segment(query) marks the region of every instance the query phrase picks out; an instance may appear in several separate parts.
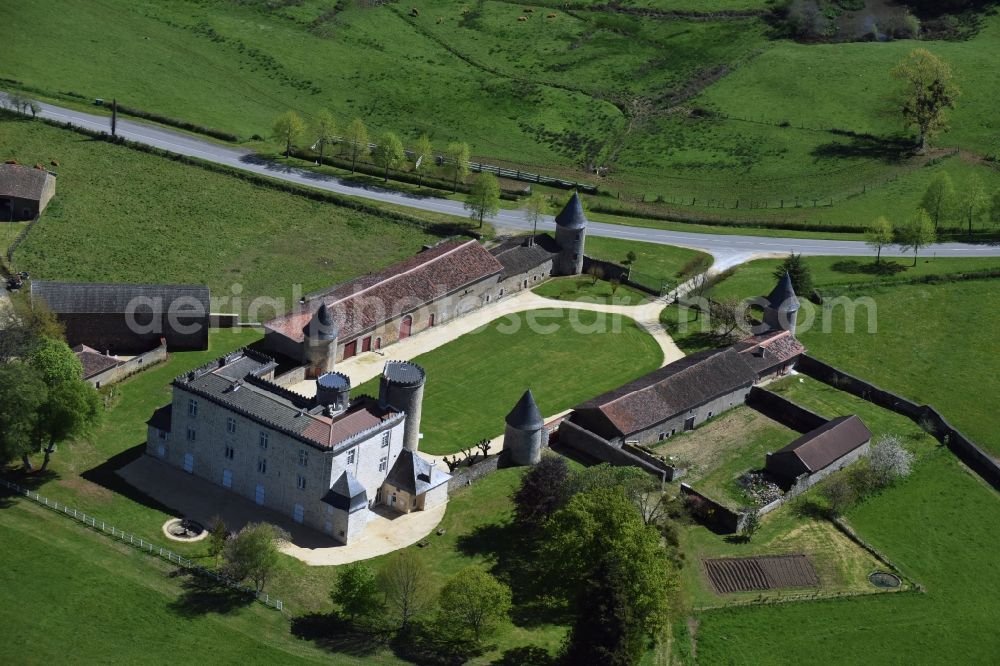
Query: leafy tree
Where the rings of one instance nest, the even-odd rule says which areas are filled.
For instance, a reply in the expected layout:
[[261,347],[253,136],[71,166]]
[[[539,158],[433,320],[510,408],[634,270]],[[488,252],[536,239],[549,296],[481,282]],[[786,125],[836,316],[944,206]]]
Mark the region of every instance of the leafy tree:
[[891,71],[892,77],[904,83],[900,95],[899,108],[906,124],[917,128],[919,152],[924,153],[928,149],[930,139],[935,135],[947,129],[947,110],[954,108],[960,91],[954,82],[950,66],[945,62],[927,50],[920,48],[911,52],[908,57]]
[[968,225],[968,233],[971,239],[974,221],[978,219],[986,212],[990,202],[986,189],[978,176],[972,175],[967,181],[960,195],[958,206],[963,217],[965,217]]
[[755,507],[747,510],[745,518],[740,528],[740,535],[744,541],[749,542],[758,531],[761,525],[761,516],[759,510]]
[[262,522],[248,524],[226,543],[224,554],[226,564],[225,571],[228,576],[236,581],[250,580],[259,594],[276,569],[279,561],[279,542],[289,538],[288,534],[276,526]]
[[354,118],[345,131],[345,142],[350,152],[351,160],[351,171],[354,173],[359,155],[367,154],[369,147],[369,138],[367,129],[363,121],[359,118]]
[[933,225],[926,211],[920,208],[911,220],[899,230],[897,243],[905,251],[912,250],[914,255],[913,266],[917,265],[917,258],[919,250],[934,243],[936,239]]
[[832,29],[832,24],[830,20],[824,13],[817,0],[792,0],[788,5],[786,12],[786,18],[789,26],[795,35],[808,39],[817,39],[828,35]]
[[388,173],[391,168],[396,168],[402,164],[405,160],[405,152],[401,141],[397,135],[391,132],[386,132],[380,138],[374,152],[374,156],[377,164],[381,165],[384,169],[384,182],[388,182]]
[[42,339],[62,340],[64,333],[63,328],[45,302],[36,298],[32,303],[24,294],[16,292],[10,295],[10,307],[0,308],[0,331],[4,331],[0,338],[0,363],[6,363],[16,359],[22,359],[28,357]]
[[568,498],[567,481],[569,477],[569,468],[564,458],[553,455],[546,455],[522,477],[521,484],[512,496],[515,520],[518,524],[536,527],[542,525],[553,513],[564,505]]
[[448,172],[452,174],[453,178],[453,191],[457,192],[457,184],[459,179],[464,180],[469,174],[470,147],[467,143],[453,142],[448,145],[445,152],[446,160],[445,165]]
[[602,561],[596,568],[593,576],[585,581],[584,593],[588,601],[582,605],[564,644],[562,654],[564,664],[600,664],[604,666],[631,666],[639,662],[645,646],[644,634],[624,591],[628,584],[616,570],[614,564]]
[[483,225],[484,217],[491,217],[497,214],[500,208],[500,191],[499,184],[495,176],[489,172],[482,172],[477,177],[463,207],[470,211],[470,217],[474,220],[478,220],[480,229]]
[[880,264],[880,256],[882,248],[889,245],[894,241],[894,234],[891,222],[885,216],[879,216],[868,227],[865,232],[865,238],[866,244],[877,252],[876,257],[876,265]]
[[60,383],[80,379],[83,373],[83,369],[80,361],[66,343],[57,339],[45,337],[38,339],[28,354],[28,363],[37,370],[47,385],[52,387]]
[[422,186],[423,173],[429,168],[430,164],[433,160],[433,147],[431,142],[427,135],[423,133],[416,141],[413,146],[412,150],[414,166],[413,171],[419,175],[418,183]]
[[1000,226],[1000,192],[993,194],[989,217],[991,225],[996,226]]
[[[652,637],[659,635],[669,619],[668,598],[675,584],[675,577],[660,542],[660,535],[656,528],[645,524],[632,502],[621,487],[601,487],[575,494],[547,523],[541,547],[541,561],[549,563],[558,586],[571,598],[578,618],[589,612],[586,606],[597,602],[588,592],[587,583],[603,576],[620,597],[616,605],[625,610],[620,614],[624,627],[617,632],[627,636],[638,635]],[[640,655],[631,652],[640,641],[628,641],[633,664]]]
[[216,560],[216,566],[225,549],[226,542],[229,537],[229,530],[222,518],[216,515],[210,523],[209,542],[209,554]]
[[510,588],[479,567],[471,566],[460,571],[445,584],[439,596],[439,620],[442,625],[463,630],[478,646],[486,634],[493,632],[506,620],[511,607],[512,597]]
[[774,278],[778,280],[783,278],[786,272],[789,274],[792,282],[793,288],[797,294],[808,296],[814,291],[811,271],[801,255],[793,252],[777,267],[773,273]]
[[549,203],[547,198],[540,192],[535,191],[525,202],[524,206],[525,216],[528,221],[532,223],[532,236],[537,235],[537,227],[538,223],[542,217],[549,212]]
[[712,301],[708,307],[712,325],[720,339],[727,340],[733,337],[738,332],[749,332],[749,322],[747,306],[740,298],[733,297],[719,301]]
[[305,132],[306,128],[305,124],[301,118],[293,111],[288,111],[278,116],[273,125],[274,136],[285,144],[285,157],[288,158],[293,147],[301,139]]
[[83,435],[99,422],[102,412],[103,406],[99,395],[94,387],[79,378],[67,381],[62,381],[49,388],[46,400],[40,408],[36,431],[38,448],[43,448],[44,456],[40,470],[46,470],[56,446],[60,442]]
[[594,285],[600,280],[604,278],[604,272],[602,267],[596,264],[592,264],[592,265],[588,267],[586,272],[591,278],[591,284]]
[[313,134],[316,138],[316,143],[319,148],[319,163],[323,164],[324,150],[326,145],[336,142],[337,138],[337,125],[336,120],[331,112],[326,109],[321,109],[315,116],[313,128]]
[[889,485],[897,479],[908,476],[912,469],[914,455],[904,447],[900,438],[894,435],[884,435],[875,442],[871,448],[868,467],[876,487],[884,487]]
[[844,475],[837,474],[830,478],[820,490],[821,494],[826,498],[829,505],[829,511],[832,516],[837,516],[842,514],[856,499],[857,493],[848,480]]
[[922,198],[921,205],[928,213],[934,223],[935,231],[939,228],[941,222],[949,218],[956,204],[956,192],[948,172],[941,171],[930,183]]
[[394,554],[381,569],[377,576],[378,586],[384,595],[386,604],[398,623],[397,627],[404,630],[414,617],[424,610],[431,601],[431,589],[429,581],[429,573],[425,564],[412,550],[401,550]]
[[626,255],[625,264],[632,268],[637,260],[637,255],[635,251],[629,250]]
[[25,364],[14,362],[0,364],[0,466],[16,459],[20,458],[28,471],[32,469],[28,455],[37,449],[35,437],[40,409],[47,399],[47,388],[38,371]]
[[353,622],[359,618],[371,618],[377,615],[383,608],[380,592],[375,573],[366,565],[362,563],[355,563],[346,566],[339,572],[331,597],[335,605],[339,606],[344,615]]

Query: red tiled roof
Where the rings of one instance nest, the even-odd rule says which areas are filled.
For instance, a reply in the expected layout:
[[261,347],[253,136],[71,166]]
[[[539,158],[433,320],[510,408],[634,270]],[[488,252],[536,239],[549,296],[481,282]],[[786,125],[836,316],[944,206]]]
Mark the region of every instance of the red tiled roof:
[[79,345],[73,349],[83,368],[83,379],[87,379],[122,363],[120,359],[110,356],[105,355],[85,345]]
[[806,349],[789,331],[770,331],[765,333],[746,338],[734,344],[732,348],[744,356],[746,361],[759,373],[792,360],[805,353]]
[[791,455],[798,459],[811,474],[823,469],[871,440],[872,433],[857,415],[851,415],[834,419],[814,430],[803,435],[772,455]]
[[265,329],[279,333],[297,342],[304,341],[304,329],[321,303],[326,303],[332,315],[341,340],[349,340],[370,329],[466,286],[500,273],[504,267],[475,240],[447,242],[422,252],[383,271],[344,283],[307,301],[301,308],[266,322]]
[[314,415],[309,423],[302,432],[302,435],[326,447],[331,448],[355,435],[374,428],[391,419],[398,413],[390,409],[382,409],[375,400],[366,397],[351,406],[350,410],[333,418],[321,415]]

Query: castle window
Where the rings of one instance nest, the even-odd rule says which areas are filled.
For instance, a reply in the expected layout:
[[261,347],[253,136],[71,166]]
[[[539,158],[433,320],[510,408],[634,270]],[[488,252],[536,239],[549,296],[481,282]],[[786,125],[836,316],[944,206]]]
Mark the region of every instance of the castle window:
[[231,460],[234,458],[235,450],[232,446],[226,444],[225,448],[224,457]]
[[196,441],[196,429],[188,425],[186,433],[186,437],[187,441],[191,441],[192,442]]
[[355,457],[356,449],[352,449],[348,452],[347,459],[347,464],[354,464],[355,460]]
[[198,412],[198,401],[194,399],[190,399],[188,406],[188,414],[192,417],[196,417]]
[[298,455],[298,461],[299,465],[304,467],[308,465],[308,452],[304,450],[299,450]]
[[257,464],[257,469],[260,474],[266,474],[267,464],[266,459],[262,458],[259,458]]
[[268,449],[269,437],[268,432],[261,431],[259,440],[260,448],[264,450]]
[[390,433],[391,432],[387,431],[382,434],[382,440],[381,444],[382,448],[389,447],[390,443]]
[[382,457],[380,460],[379,469],[380,473],[382,471],[386,471],[388,466],[388,457]]
[[232,434],[236,432],[236,420],[232,417],[227,417],[227,432]]
[[296,487],[300,490],[304,490],[306,487],[306,478],[301,475],[297,475],[296,483]]

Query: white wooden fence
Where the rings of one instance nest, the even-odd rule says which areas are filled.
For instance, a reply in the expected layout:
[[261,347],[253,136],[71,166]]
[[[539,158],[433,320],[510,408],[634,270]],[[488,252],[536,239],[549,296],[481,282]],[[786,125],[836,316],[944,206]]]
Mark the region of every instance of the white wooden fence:
[[179,566],[194,574],[210,578],[226,586],[246,593],[267,606],[283,611],[283,601],[276,599],[271,599],[267,593],[259,591],[198,565],[191,560],[118,528],[72,507],[57,502],[7,480],[0,478],[0,485],[43,506],[101,532],[147,553],[161,558]]

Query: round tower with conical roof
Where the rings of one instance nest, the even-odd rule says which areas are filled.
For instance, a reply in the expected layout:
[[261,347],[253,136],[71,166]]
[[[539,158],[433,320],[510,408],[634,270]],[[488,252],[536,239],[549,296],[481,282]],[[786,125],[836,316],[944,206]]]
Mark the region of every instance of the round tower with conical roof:
[[404,438],[403,444],[405,449],[416,452],[419,446],[422,403],[426,375],[422,366],[406,361],[388,361],[385,365],[380,381],[379,403],[383,408],[390,407],[405,413]]
[[503,443],[503,454],[510,463],[517,465],[533,465],[539,463],[547,434],[541,414],[530,389],[525,392],[512,410],[506,417],[506,424]]
[[336,359],[339,331],[332,314],[325,303],[321,303],[306,327],[304,331],[309,376],[317,377],[333,371]]
[[787,271],[772,291],[766,298],[766,302],[763,307],[764,323],[770,330],[786,330],[794,333],[800,304],[793,287],[790,275]]
[[578,193],[574,192],[568,203],[556,217],[556,242],[559,249],[559,254],[555,263],[556,268],[555,272],[559,275],[578,275],[582,273],[587,222]]

